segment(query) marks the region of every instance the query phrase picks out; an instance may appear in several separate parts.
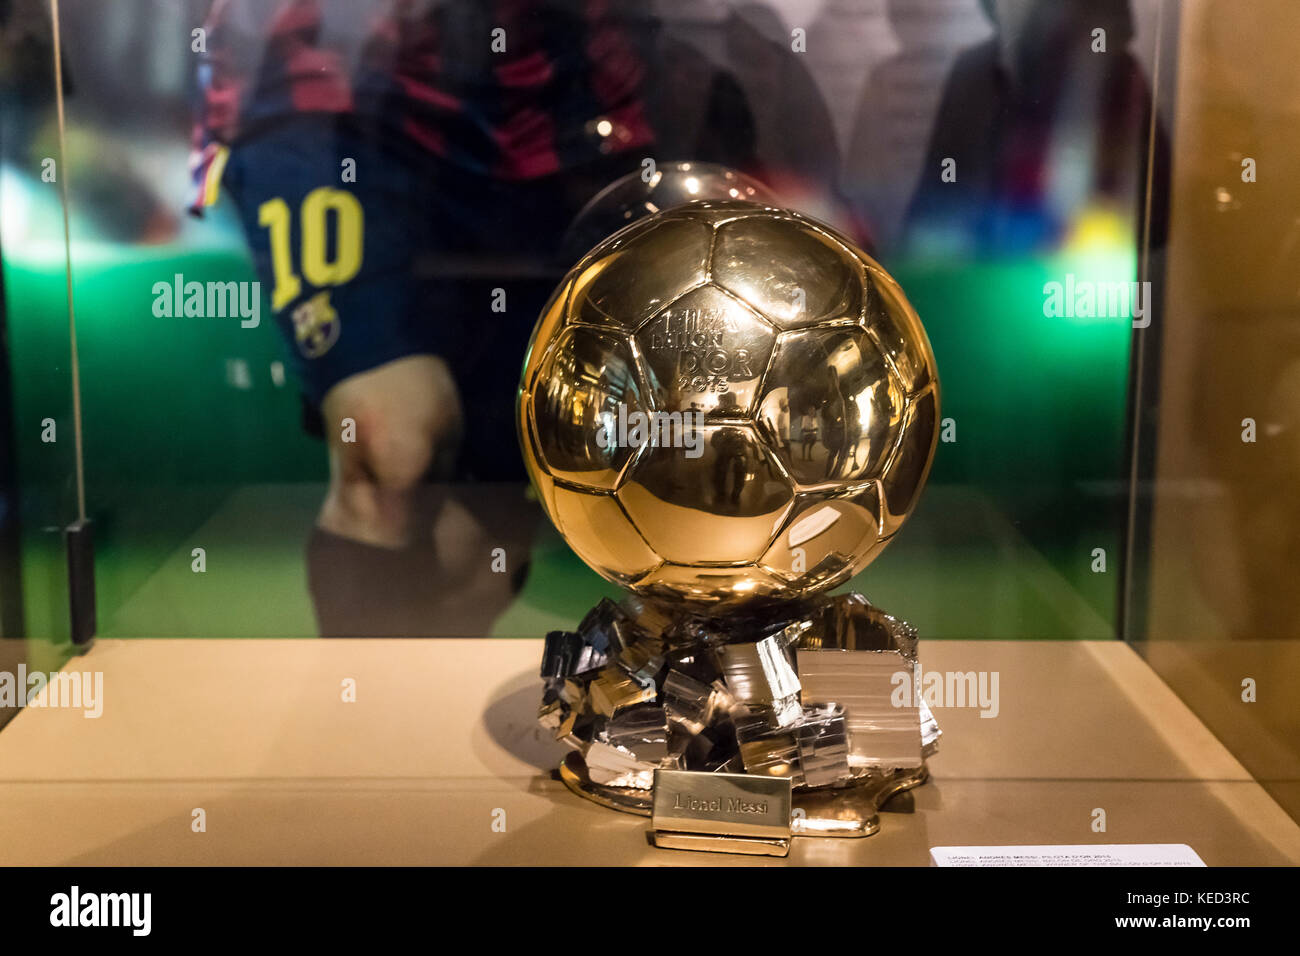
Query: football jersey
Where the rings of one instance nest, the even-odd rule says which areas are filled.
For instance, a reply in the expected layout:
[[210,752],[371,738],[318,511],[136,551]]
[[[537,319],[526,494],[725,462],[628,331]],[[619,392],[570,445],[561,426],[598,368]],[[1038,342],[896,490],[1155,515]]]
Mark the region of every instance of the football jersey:
[[616,0],[216,0],[205,24],[191,171],[197,191],[192,208],[196,212],[214,200],[228,146],[289,115],[307,113],[356,114],[387,138],[424,150],[461,168],[495,178],[518,181],[547,176],[605,155],[648,145],[654,140],[643,97],[647,57],[643,44],[653,31],[645,14]]

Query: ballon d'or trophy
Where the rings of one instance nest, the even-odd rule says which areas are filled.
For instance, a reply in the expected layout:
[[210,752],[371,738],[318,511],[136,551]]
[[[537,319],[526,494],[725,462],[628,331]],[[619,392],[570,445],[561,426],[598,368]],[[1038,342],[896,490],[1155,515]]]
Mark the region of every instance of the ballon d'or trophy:
[[583,256],[557,289],[535,327],[519,389],[518,424],[526,463],[546,512],[573,550],[592,568],[629,592],[621,602],[603,600],[571,631],[546,635],[539,722],[571,748],[558,773],[571,791],[608,807],[650,817],[659,846],[785,856],[792,836],[862,837],[879,829],[878,809],[890,796],[923,783],[940,733],[920,694],[916,631],[854,593],[829,595],[883,551],[914,508],[930,467],[937,439],[939,389],[934,358],[925,331],[898,284],[875,262],[830,227],[787,210],[748,201],[704,200],[663,209],[622,228]]

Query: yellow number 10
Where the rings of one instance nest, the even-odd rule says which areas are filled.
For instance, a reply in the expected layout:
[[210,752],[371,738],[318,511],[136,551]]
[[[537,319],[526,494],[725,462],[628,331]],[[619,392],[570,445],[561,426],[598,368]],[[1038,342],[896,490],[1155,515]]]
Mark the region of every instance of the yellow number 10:
[[[300,210],[300,225],[302,234],[301,263],[303,274],[313,286],[322,287],[342,284],[357,274],[362,262],[363,211],[359,202],[351,193],[329,187],[319,187],[304,197]],[[272,263],[275,283],[272,295],[272,308],[277,312],[301,293],[301,281],[293,270],[290,242],[290,209],[283,199],[274,197],[259,206],[259,225],[269,228]],[[326,259],[327,217],[332,211],[336,218],[336,238],[334,260]]]

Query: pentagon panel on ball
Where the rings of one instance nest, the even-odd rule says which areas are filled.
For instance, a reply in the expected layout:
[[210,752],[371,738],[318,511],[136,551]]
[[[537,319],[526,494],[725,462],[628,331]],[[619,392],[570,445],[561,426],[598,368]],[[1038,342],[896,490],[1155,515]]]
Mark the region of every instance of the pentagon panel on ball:
[[536,385],[529,396],[532,424],[543,467],[551,477],[592,489],[612,491],[635,449],[602,439],[602,426],[623,411],[645,412],[638,369],[626,338],[618,333],[579,325],[562,329],[540,365]]
[[690,459],[671,447],[650,447],[638,458],[617,495],[636,527],[655,551],[671,563],[686,565],[737,565],[757,562],[781,525],[793,499],[792,484],[752,428],[732,425],[699,425],[697,431],[700,455]]
[[[778,340],[759,409],[759,423],[785,465],[801,486],[816,486],[828,483],[858,482],[879,475],[902,429],[906,395],[872,337],[860,325],[812,327],[783,333]],[[791,416],[799,417],[799,446],[790,440]]]
[[[651,315],[685,292],[705,282],[712,236],[710,224],[690,219],[660,219],[654,215],[622,230],[583,259],[574,270],[568,314],[571,321],[611,326],[630,331]],[[655,268],[647,268],[647,262],[655,262]]]
[[803,328],[834,321],[854,322],[861,317],[865,295],[863,264],[831,230],[788,213],[773,210],[734,219],[719,225],[711,263],[712,281],[766,315],[781,329]]
[[746,303],[711,285],[702,285],[683,294],[651,317],[637,330],[635,340],[646,369],[651,397],[657,409],[670,412],[696,412],[709,418],[750,419],[760,382],[768,365],[778,331]]

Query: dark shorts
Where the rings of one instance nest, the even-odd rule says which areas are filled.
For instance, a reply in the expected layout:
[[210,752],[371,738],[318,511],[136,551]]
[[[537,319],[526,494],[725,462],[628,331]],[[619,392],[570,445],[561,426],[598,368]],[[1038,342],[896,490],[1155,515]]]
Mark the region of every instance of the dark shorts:
[[[232,147],[221,182],[239,209],[258,275],[272,307],[311,419],[328,391],[342,379],[412,354],[443,356],[453,372],[466,413],[464,456],[470,476],[487,479],[522,476],[513,423],[514,396],[528,335],[550,292],[571,264],[556,257],[564,232],[581,205],[613,179],[637,167],[638,157],[610,157],[588,167],[529,182],[508,182],[466,172],[350,118],[306,114],[255,132]],[[505,311],[494,311],[498,290],[504,290]]]

